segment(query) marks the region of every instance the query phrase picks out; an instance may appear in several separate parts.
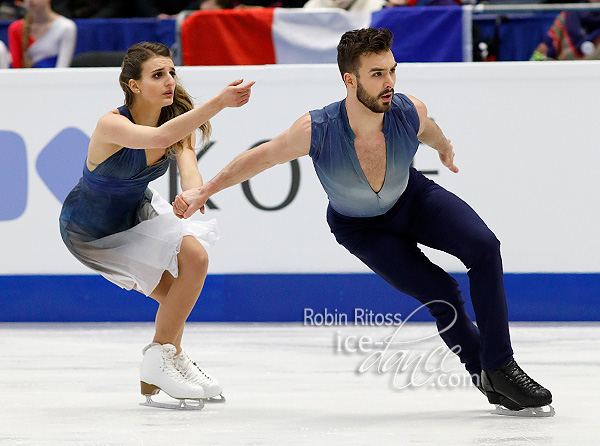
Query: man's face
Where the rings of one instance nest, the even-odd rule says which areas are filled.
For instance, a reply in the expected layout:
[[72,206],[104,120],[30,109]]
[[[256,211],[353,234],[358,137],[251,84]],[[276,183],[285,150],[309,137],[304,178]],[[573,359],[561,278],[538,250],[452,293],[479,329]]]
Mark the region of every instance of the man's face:
[[358,71],[357,80],[357,99],[366,107],[374,113],[383,113],[389,111],[391,108],[396,78],[396,64],[392,51],[377,53],[369,53],[360,57],[360,67]]

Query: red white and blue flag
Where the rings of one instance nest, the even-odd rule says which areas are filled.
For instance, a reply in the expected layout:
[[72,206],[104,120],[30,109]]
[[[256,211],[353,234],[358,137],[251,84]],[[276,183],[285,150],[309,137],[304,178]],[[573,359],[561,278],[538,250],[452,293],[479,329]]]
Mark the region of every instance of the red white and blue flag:
[[458,62],[463,60],[463,26],[461,7],[424,7],[384,9],[376,12],[350,12],[335,9],[311,10],[278,8],[204,11],[197,11],[185,19],[181,27],[182,56],[184,65],[255,65],[285,63],[336,63],[336,48],[342,34],[349,30],[372,26],[377,28],[386,27],[394,33],[394,43],[392,50],[398,62]]

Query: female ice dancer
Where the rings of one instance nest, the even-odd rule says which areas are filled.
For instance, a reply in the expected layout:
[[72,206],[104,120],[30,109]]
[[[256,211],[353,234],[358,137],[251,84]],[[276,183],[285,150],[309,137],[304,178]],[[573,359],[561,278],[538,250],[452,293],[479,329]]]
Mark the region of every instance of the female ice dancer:
[[221,394],[222,389],[218,382],[202,371],[180,348],[184,325],[200,294],[207,273],[208,259],[204,245],[217,239],[216,222],[182,221],[172,214],[172,207],[148,186],[149,182],[165,174],[170,156],[176,159],[183,190],[200,187],[203,181],[198,169],[194,150],[196,129],[200,128],[203,138],[208,138],[210,131],[209,119],[226,107],[239,107],[248,102],[253,82],[234,81],[217,95],[194,109],[190,97],[178,82],[169,49],[162,44],[143,42],[130,47],[124,59],[119,81],[125,95],[125,104],[101,117],[91,138],[82,178],[65,200],[60,217],[60,231],[66,246],[77,259],[112,282],[128,290],[135,289],[159,302],[153,342],[143,350],[144,356],[140,372],[141,389],[149,404],[154,404],[149,396],[161,390],[178,400],[195,399],[201,408],[201,398],[211,398]]

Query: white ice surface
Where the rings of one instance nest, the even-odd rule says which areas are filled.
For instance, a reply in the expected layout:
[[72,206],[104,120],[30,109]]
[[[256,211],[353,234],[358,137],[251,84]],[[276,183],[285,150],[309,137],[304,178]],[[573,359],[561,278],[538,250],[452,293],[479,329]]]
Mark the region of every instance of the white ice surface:
[[[449,380],[455,383],[464,376],[460,363],[453,357],[442,365],[456,370],[429,376],[421,366],[420,382],[429,377],[429,382],[401,390],[392,388],[410,382],[409,372],[376,372],[377,363],[364,373],[356,373],[359,366],[384,347],[372,347],[370,352],[335,352],[338,341],[353,336],[369,336],[377,342],[394,333],[394,327],[352,326],[308,327],[297,324],[187,324],[183,346],[196,361],[224,385],[226,404],[207,404],[203,410],[188,412],[141,407],[138,370],[142,349],[153,337],[153,324],[0,324],[0,445],[393,445],[600,445],[598,385],[600,374],[600,323],[565,324],[513,323],[511,329],[515,358],[530,375],[554,393],[555,418],[529,419],[491,415],[492,407],[473,386],[444,386]],[[404,359],[428,358],[442,344],[438,337],[420,343],[396,344],[387,350],[379,365],[391,367],[404,351]],[[436,332],[434,325],[413,323],[402,327],[394,341],[411,341]]]

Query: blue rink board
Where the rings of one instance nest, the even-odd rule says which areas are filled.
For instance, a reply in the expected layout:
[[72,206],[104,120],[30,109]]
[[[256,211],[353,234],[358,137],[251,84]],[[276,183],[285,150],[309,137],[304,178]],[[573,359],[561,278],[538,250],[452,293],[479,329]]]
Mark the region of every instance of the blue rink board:
[[[356,309],[375,314],[400,313],[402,320],[419,306],[415,300],[398,292],[374,274],[308,274],[236,275],[209,275],[199,301],[188,320],[194,321],[253,322],[284,322],[303,321],[306,308],[316,314],[345,314],[351,322]],[[156,302],[135,291],[124,291],[99,276],[87,275],[61,276],[0,276],[0,322],[77,322],[118,321],[153,321],[157,306]],[[600,321],[600,274],[506,274],[505,279],[510,321]],[[453,274],[463,291],[469,313],[473,315],[468,292],[468,278],[466,274]],[[433,319],[422,309],[410,319],[414,321],[429,321]]]

